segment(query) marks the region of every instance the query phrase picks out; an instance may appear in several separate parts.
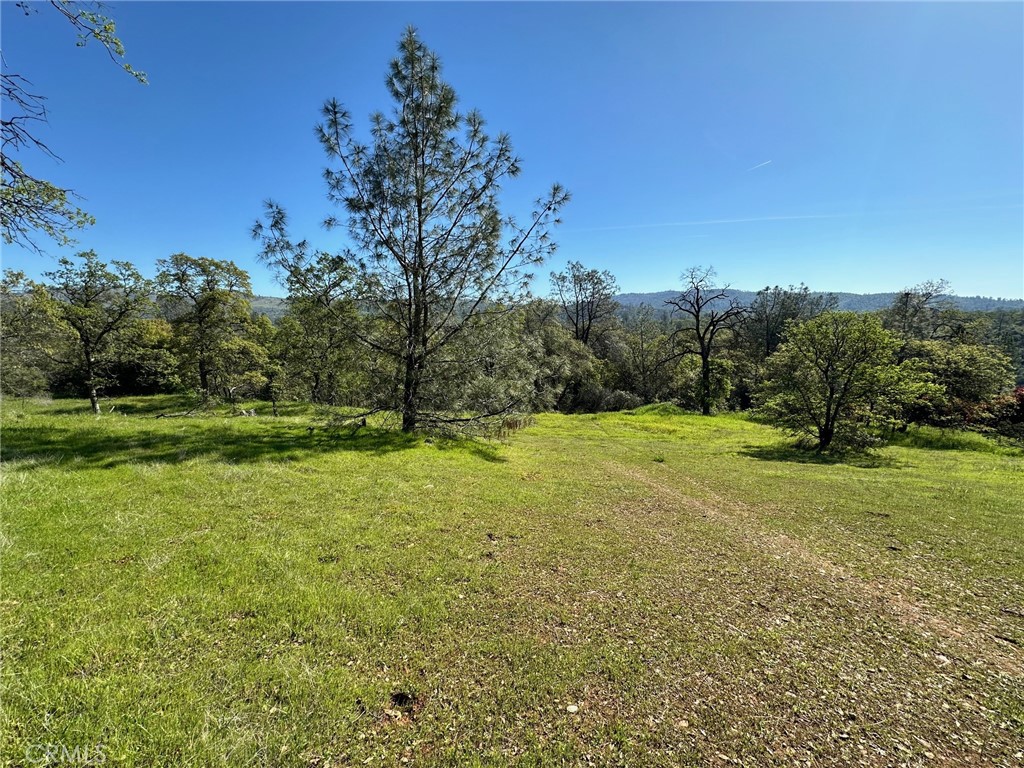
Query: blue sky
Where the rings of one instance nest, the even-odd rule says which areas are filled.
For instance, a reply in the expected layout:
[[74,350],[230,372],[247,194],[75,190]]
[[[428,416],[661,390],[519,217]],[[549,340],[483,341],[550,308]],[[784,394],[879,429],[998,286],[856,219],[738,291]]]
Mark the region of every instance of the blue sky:
[[53,256],[91,248],[107,259],[129,259],[152,276],[155,261],[178,251],[231,260],[252,271],[257,293],[284,293],[257,261],[248,231],[268,196],[287,206],[295,232],[328,249],[341,247],[344,235],[317,227],[329,209],[320,175],[325,159],[312,133],[322,101],[335,96],[350,109],[363,136],[369,112],[389,107],[383,77],[404,27],[412,23],[439,56],[464,108],[479,108],[493,131],[507,131],[523,161],[523,174],[504,188],[508,210],[522,212],[556,180],[574,194],[555,236],[561,248],[535,286],[546,291],[546,274],[571,259],[614,272],[623,291],[672,290],[686,266],[714,264],[722,279],[741,289],[804,282],[815,289],[862,292],[896,290],[928,279],[947,278],[959,294],[1024,298],[1024,9],[1021,3],[650,3],[110,3],[131,64],[149,74],[144,87],[116,69],[99,47],[75,48],[73,30],[45,5],[27,18],[8,0],[2,3],[2,48],[9,72],[23,73],[48,100],[50,123],[38,132],[65,162],[25,157],[39,175],[79,191],[98,224],[82,232],[77,249],[48,248],[49,258],[5,246],[2,265],[36,274],[53,266]]

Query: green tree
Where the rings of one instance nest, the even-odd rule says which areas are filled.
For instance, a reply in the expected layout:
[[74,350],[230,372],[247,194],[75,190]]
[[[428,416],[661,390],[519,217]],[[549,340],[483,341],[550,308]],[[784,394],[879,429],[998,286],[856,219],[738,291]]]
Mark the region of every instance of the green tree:
[[907,348],[909,358],[917,361],[922,369],[931,374],[938,390],[928,402],[919,404],[913,415],[914,420],[942,427],[964,427],[969,425],[978,411],[1001,395],[1012,389],[1014,382],[1012,361],[999,350],[991,346],[930,340],[911,342]]
[[236,367],[248,360],[254,367],[263,363],[254,348],[242,342],[255,331],[249,301],[252,293],[249,275],[230,261],[224,261],[178,253],[157,263],[160,270],[157,276],[158,296],[168,319],[174,329],[178,356],[190,374],[204,398],[216,391],[231,399],[232,385],[228,379],[236,380],[240,374]]
[[747,309],[728,296],[728,286],[719,288],[714,286],[715,271],[711,268],[691,267],[682,274],[683,291],[675,298],[665,302],[684,318],[685,325],[676,332],[682,341],[684,354],[696,355],[700,360],[700,378],[698,401],[702,415],[710,415],[715,401],[712,360],[722,341],[721,337],[730,333],[744,317]]
[[[278,239],[268,260],[276,268],[288,290],[288,312],[280,323],[275,355],[281,366],[278,384],[281,392],[326,405],[365,405],[366,385],[369,361],[358,341],[364,321],[357,308],[355,283],[357,270],[345,255],[310,250],[307,243],[287,244]],[[275,231],[283,233],[286,222],[282,217],[275,225]]]
[[143,313],[151,306],[152,283],[142,277],[130,263],[121,261],[102,262],[92,250],[78,254],[83,263],[77,264],[66,258],[59,259],[59,269],[43,274],[48,282],[48,291],[55,301],[53,313],[73,330],[77,341],[76,350],[83,374],[82,383],[87,392],[93,412],[99,414],[98,392],[110,381],[110,369],[115,359],[114,351],[118,339],[142,318]]
[[[37,252],[41,250],[32,235],[38,231],[63,246],[74,243],[71,232],[94,223],[94,219],[71,201],[77,196],[73,191],[44,180],[25,169],[21,157],[32,150],[59,161],[59,158],[37,134],[35,128],[48,120],[44,97],[31,91],[31,83],[21,74],[10,72],[4,58],[0,84],[0,95],[5,107],[0,123],[0,230],[5,244],[16,243]],[[94,40],[106,50],[111,59],[140,82],[146,83],[145,74],[134,69],[123,60],[125,51],[113,20],[98,12],[100,3],[82,3],[69,0],[51,0],[47,5],[63,16],[77,32],[79,48]],[[20,2],[15,5],[27,15],[35,13],[42,4]]]
[[948,298],[949,283],[944,280],[924,282],[897,294],[890,306],[881,312],[882,326],[895,334],[902,343],[896,354],[900,361],[909,359],[912,342],[917,341],[951,337],[957,335],[957,329],[950,322],[951,317],[959,321],[959,313]]
[[107,390],[123,394],[151,394],[176,391],[180,385],[178,358],[174,351],[174,330],[164,317],[147,317],[142,318],[116,337],[111,353],[113,358],[110,368],[114,383]]
[[531,405],[533,410],[572,410],[576,405],[573,392],[582,383],[586,386],[599,380],[598,362],[592,350],[575,338],[574,334],[559,320],[561,309],[555,302],[536,298],[521,310],[524,318],[523,335],[536,340],[537,357],[534,362],[533,375],[533,393]]
[[808,287],[802,284],[798,287],[790,286],[786,289],[778,286],[764,288],[759,291],[737,329],[737,339],[741,347],[751,356],[763,363],[782,343],[787,324],[792,321],[801,322],[836,308],[837,300],[833,294],[812,294]]
[[869,426],[892,426],[912,401],[931,392],[927,379],[913,363],[897,364],[895,356],[901,342],[883,328],[878,318],[870,315],[831,311],[787,328],[785,341],[769,359],[767,377],[760,391],[762,413],[778,426],[814,439],[819,452],[835,447],[856,447],[866,445],[870,439]]
[[[274,348],[276,330],[272,322],[264,315],[258,315],[244,322],[239,333],[228,335],[219,341],[216,348],[214,378],[215,388],[227,402],[233,406],[241,400],[273,395],[268,389],[277,370],[269,352]],[[267,397],[275,402],[277,397]]]
[[659,318],[650,305],[642,305],[627,314],[623,323],[625,332],[627,388],[638,395],[646,404],[671,397],[674,370],[684,352],[678,348],[667,317]]
[[801,322],[826,311],[835,309],[838,301],[833,294],[814,294],[803,283],[798,287],[766,287],[758,291],[747,312],[736,327],[733,348],[736,377],[734,398],[741,409],[751,408],[753,394],[763,378],[765,362],[783,340],[787,324],[791,322]]
[[48,390],[55,372],[73,341],[71,329],[62,322],[55,311],[55,302],[43,286],[28,279],[23,272],[6,270],[0,283],[0,350],[2,357],[0,364],[0,389],[5,395],[24,396],[39,394]]
[[730,395],[733,384],[734,363],[722,356],[709,361],[707,379],[704,367],[698,357],[690,355],[678,360],[671,370],[670,390],[675,401],[679,406],[688,410],[701,410],[709,401],[712,410],[722,407]]
[[981,338],[981,342],[996,346],[1010,358],[1014,369],[1015,382],[1019,386],[1024,385],[1024,309],[1016,310],[997,310],[981,314],[985,321],[985,332]]
[[[358,271],[358,297],[373,321],[360,333],[360,341],[377,354],[390,359],[397,373],[392,404],[402,413],[402,430],[407,431],[446,420],[437,392],[448,395],[476,377],[473,361],[460,366],[451,348],[471,334],[484,332],[489,322],[498,322],[522,302],[530,276],[527,271],[555,250],[548,233],[569,195],[557,185],[539,202],[529,220],[521,224],[500,212],[498,194],[503,181],[519,175],[520,163],[506,134],[491,139],[478,112],[459,113],[453,88],[441,79],[441,63],[410,28],[400,40],[398,57],[392,62],[386,82],[395,106],[390,115],[378,113],[371,116],[371,141],[367,146],[356,139],[350,114],[335,100],[326,102],[317,135],[332,165],[325,170],[329,201],[343,207],[346,226],[359,254],[351,258]],[[253,235],[262,240],[264,256],[272,262],[295,247],[288,238],[281,209],[271,203],[266,222],[257,223]],[[335,217],[327,218],[328,228],[342,223]]]

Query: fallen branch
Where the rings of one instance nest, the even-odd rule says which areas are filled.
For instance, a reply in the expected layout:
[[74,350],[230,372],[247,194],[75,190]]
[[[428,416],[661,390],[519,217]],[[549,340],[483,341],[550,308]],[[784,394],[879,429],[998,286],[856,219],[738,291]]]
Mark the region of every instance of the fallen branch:
[[[355,414],[331,414],[328,419],[324,429],[331,429],[353,427],[357,429],[367,426],[367,418],[378,413],[389,410],[383,407],[378,407]],[[311,433],[315,427],[308,427]]]
[[189,411],[176,413],[161,413],[154,417],[156,418],[166,418],[185,417],[190,415],[200,408],[202,404],[200,404],[195,406],[191,409]]

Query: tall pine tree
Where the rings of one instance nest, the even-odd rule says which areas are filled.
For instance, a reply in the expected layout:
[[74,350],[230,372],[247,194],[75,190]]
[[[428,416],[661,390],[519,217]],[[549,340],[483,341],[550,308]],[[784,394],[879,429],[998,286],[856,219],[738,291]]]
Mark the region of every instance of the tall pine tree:
[[[498,197],[503,182],[520,174],[520,163],[506,134],[487,135],[482,117],[476,111],[458,112],[455,90],[442,79],[439,58],[422,43],[411,27],[400,40],[398,56],[391,64],[386,83],[394,103],[390,114],[372,114],[369,144],[356,140],[351,116],[336,99],[325,103],[316,133],[331,163],[324,171],[330,202],[343,208],[344,216],[327,218],[327,227],[346,225],[354,247],[345,254],[357,267],[356,292],[371,321],[359,328],[359,339],[378,355],[391,359],[395,370],[393,407],[401,411],[404,432],[446,421],[457,392],[476,372],[460,370],[453,348],[477,331],[485,334],[524,298],[530,270],[556,248],[548,234],[569,194],[556,183],[524,223],[501,213]],[[309,246],[288,240],[284,210],[268,202],[266,222],[257,223],[253,235],[262,240],[264,257],[272,263],[290,263]],[[475,358],[464,365],[480,364]]]

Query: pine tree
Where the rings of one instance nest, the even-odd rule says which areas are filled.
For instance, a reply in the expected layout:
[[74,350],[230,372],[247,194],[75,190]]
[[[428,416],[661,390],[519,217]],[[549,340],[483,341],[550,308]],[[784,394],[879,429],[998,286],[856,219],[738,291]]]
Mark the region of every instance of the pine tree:
[[[327,218],[327,227],[346,226],[355,248],[345,255],[357,266],[357,297],[372,321],[361,327],[358,338],[374,352],[391,360],[395,370],[394,407],[401,412],[403,432],[444,422],[450,419],[442,410],[470,375],[457,369],[451,348],[475,332],[484,330],[522,302],[529,278],[528,270],[555,250],[548,232],[569,195],[555,184],[524,224],[500,212],[498,196],[503,182],[520,174],[520,164],[507,135],[488,136],[483,119],[476,111],[458,112],[455,90],[441,78],[441,63],[410,27],[400,41],[398,57],[392,61],[386,82],[394,103],[391,113],[371,115],[371,141],[365,145],[355,138],[351,116],[336,99],[325,103],[316,133],[331,163],[324,172],[330,202],[343,208],[344,216]],[[255,225],[254,236],[263,240],[265,258],[272,263],[293,263],[309,246],[288,240],[283,208],[268,202],[268,222]]]

